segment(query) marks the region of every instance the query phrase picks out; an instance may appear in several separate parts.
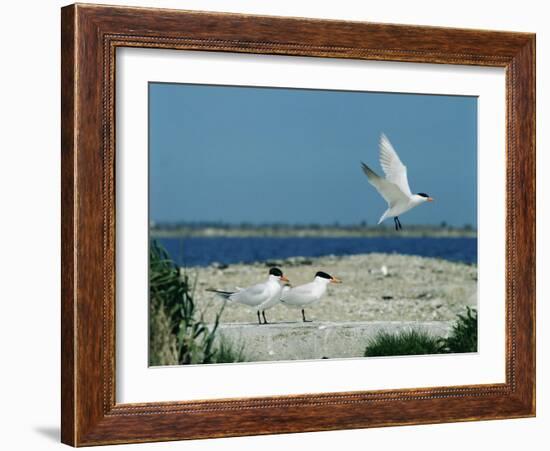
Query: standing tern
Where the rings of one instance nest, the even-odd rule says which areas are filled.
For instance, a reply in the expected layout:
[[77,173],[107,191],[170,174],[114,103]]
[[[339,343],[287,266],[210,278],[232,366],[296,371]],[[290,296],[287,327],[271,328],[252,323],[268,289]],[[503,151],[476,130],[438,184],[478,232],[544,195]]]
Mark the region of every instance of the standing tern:
[[305,313],[305,307],[310,305],[320,300],[326,292],[329,283],[341,283],[341,280],[331,276],[325,272],[319,271],[312,282],[284,290],[281,297],[281,302],[288,307],[297,308],[301,309],[303,322],[310,322],[310,320],[306,320]]
[[378,224],[387,218],[393,217],[396,231],[402,229],[402,226],[398,216],[415,207],[425,202],[430,202],[434,200],[426,193],[422,193],[412,194],[408,183],[406,166],[402,163],[388,138],[382,133],[379,145],[380,153],[379,157],[381,166],[385,175],[385,178],[379,176],[363,162],[362,168],[367,177],[370,184],[373,185],[388,204],[388,208],[380,218]]
[[[207,291],[213,292],[230,301],[246,305],[256,309],[259,324],[268,324],[264,311],[279,303],[283,287],[289,280],[283,274],[279,268],[271,268],[266,282],[257,284],[246,288],[238,288],[237,291],[227,291],[215,289],[208,289]],[[260,311],[263,317],[264,323],[262,323],[260,316]]]

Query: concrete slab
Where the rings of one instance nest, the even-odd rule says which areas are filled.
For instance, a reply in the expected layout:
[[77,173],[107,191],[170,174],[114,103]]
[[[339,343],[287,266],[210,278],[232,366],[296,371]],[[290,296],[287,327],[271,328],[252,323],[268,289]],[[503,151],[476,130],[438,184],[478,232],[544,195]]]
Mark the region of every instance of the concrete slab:
[[413,329],[424,331],[433,336],[446,337],[452,329],[453,321],[433,321],[429,322],[407,321],[368,321],[366,322],[313,322],[309,323],[297,322],[283,322],[264,325],[244,323],[220,324],[218,331],[221,339],[238,349],[244,346],[244,355],[248,361],[306,360],[313,359],[363,357],[367,342],[382,330],[391,333]]

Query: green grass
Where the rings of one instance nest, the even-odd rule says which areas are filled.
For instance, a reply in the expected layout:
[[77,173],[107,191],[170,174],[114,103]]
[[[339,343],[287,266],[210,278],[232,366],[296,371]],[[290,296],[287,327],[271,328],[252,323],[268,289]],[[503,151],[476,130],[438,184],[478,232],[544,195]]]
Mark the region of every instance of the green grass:
[[225,304],[220,309],[215,318],[214,324],[210,327],[205,322],[202,314],[197,310],[194,298],[194,285],[186,274],[182,275],[179,268],[173,261],[168,254],[156,241],[152,240],[150,245],[149,300],[150,315],[149,320],[149,364],[154,366],[163,365],[168,365],[210,363],[226,363],[244,360],[243,349],[236,350],[216,337],[218,326]]
[[218,341],[217,352],[212,363],[228,363],[245,362],[247,361],[244,352],[244,344],[236,347],[232,344],[222,339]]
[[475,352],[477,352],[477,310],[467,307],[466,313],[457,315],[457,319],[448,337],[434,337],[424,331],[414,329],[391,334],[384,331],[380,332],[366,344],[365,357],[394,356]]
[[402,331],[393,334],[383,331],[379,332],[367,345],[365,352],[365,357],[393,356],[412,355],[435,354],[440,352],[440,347],[439,338],[430,336],[427,332],[412,329],[407,331]]
[[477,352],[477,338],[478,340],[477,327],[478,319],[477,314],[477,310],[467,307],[466,314],[459,314],[457,320],[453,326],[453,329],[449,337],[443,339],[442,346],[443,352],[452,353],[456,353]]

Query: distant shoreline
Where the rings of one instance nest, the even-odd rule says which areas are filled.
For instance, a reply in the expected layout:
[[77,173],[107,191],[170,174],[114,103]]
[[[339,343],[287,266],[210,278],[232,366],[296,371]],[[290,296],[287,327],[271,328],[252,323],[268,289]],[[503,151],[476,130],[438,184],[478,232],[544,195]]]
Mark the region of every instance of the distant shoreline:
[[348,237],[412,237],[477,238],[477,230],[468,228],[413,226],[405,226],[403,230],[396,231],[388,227],[361,227],[357,226],[343,227],[274,227],[195,227],[191,226],[170,228],[164,228],[150,227],[150,238],[204,237],[233,237],[237,238],[252,237],[276,237],[280,238],[295,237],[343,238]]

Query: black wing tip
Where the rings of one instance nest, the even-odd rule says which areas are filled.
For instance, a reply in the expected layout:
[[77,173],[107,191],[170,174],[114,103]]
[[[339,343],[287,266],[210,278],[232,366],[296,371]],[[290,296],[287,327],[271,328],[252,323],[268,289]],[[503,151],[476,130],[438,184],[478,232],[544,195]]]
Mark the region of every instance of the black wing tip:
[[231,295],[235,293],[233,292],[225,291],[212,288],[208,288],[204,291],[216,293],[222,295]]
[[375,173],[374,172],[370,167],[363,162],[361,162],[362,169],[364,173],[368,176],[369,176]]

